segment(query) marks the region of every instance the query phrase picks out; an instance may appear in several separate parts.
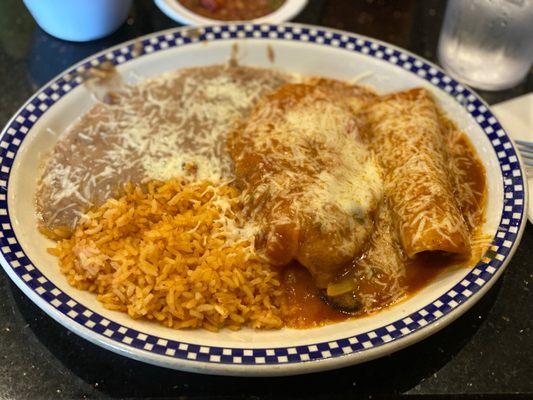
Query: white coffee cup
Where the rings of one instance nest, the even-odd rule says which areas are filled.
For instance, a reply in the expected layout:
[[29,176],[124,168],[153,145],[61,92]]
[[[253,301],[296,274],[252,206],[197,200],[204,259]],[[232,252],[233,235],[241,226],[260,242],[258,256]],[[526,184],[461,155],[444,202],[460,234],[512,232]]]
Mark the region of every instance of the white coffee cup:
[[89,41],[104,37],[118,29],[126,19],[133,0],[23,0],[26,6],[41,28],[51,35],[61,39],[72,41]]

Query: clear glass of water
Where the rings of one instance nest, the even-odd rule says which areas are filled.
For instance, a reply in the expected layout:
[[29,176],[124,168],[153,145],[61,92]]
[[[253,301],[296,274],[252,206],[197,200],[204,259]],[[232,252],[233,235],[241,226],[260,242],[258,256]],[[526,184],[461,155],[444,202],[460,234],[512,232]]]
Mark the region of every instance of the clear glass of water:
[[439,41],[438,53],[439,61],[452,77],[474,87],[487,90],[503,90],[517,85],[527,74],[533,62],[533,0],[449,0]]

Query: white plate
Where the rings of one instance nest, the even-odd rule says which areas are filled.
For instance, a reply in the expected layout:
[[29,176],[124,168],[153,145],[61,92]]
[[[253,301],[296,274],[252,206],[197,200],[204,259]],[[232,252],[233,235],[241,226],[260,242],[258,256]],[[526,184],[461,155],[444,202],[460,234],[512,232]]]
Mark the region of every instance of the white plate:
[[[180,23],[187,25],[209,25],[226,23],[226,21],[217,20],[205,17],[193,12],[184,6],[177,0],[155,0],[156,5],[170,18]],[[250,22],[256,23],[279,23],[289,21],[299,14],[307,4],[307,0],[287,0],[280,8],[273,12]]]
[[[0,262],[8,274],[30,299],[68,329],[105,348],[142,361],[176,369],[213,374],[242,375],[288,375],[330,369],[358,363],[388,354],[418,341],[440,329],[462,314],[486,293],[503,271],[517,247],[524,227],[527,190],[523,177],[524,173],[511,142],[485,103],[474,93],[449,77],[437,67],[408,52],[385,43],[353,34],[324,28],[290,24],[282,25],[228,25],[197,28],[195,36],[185,28],[156,33],[142,38],[145,54],[132,59],[133,41],[107,50],[83,61],[59,76],[41,89],[26,103],[6,126],[0,138],[0,185],[6,189],[0,193]],[[201,330],[187,331],[174,330],[145,321],[131,320],[126,314],[105,310],[92,294],[71,288],[57,268],[57,260],[45,251],[52,243],[38,233],[33,203],[40,159],[55,145],[56,138],[47,133],[47,128],[60,133],[95,103],[82,82],[83,71],[106,60],[112,61],[126,80],[156,75],[177,68],[226,62],[236,41],[239,45],[238,61],[242,64],[276,68],[287,71],[349,80],[362,74],[373,73],[363,82],[383,93],[418,86],[427,87],[474,143],[487,171],[489,192],[485,230],[493,236],[492,247],[493,257],[485,258],[472,268],[447,271],[411,298],[375,315],[308,330],[251,331],[247,329],[214,333]],[[270,47],[277,53],[273,66],[268,55]]]

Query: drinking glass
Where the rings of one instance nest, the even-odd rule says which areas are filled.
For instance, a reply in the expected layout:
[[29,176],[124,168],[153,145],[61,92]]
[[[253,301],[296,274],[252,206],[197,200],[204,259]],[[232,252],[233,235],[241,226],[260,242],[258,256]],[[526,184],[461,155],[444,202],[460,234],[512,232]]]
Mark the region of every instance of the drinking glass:
[[487,90],[502,90],[515,86],[527,75],[533,61],[533,0],[449,0],[439,41],[438,52],[439,61],[451,76],[474,87]]

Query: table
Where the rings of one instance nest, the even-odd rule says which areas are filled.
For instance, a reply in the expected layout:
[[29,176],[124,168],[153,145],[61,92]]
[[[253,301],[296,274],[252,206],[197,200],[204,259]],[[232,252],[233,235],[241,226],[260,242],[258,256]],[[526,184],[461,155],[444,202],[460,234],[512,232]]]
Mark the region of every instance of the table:
[[[533,395],[533,323],[530,315],[533,310],[533,228],[528,222],[522,242],[505,274],[481,301],[462,317],[439,333],[410,348],[376,361],[340,370],[307,376],[263,379],[212,377],[183,373],[151,366],[119,356],[95,346],[71,333],[42,312],[16,288],[2,271],[0,281],[0,398],[92,398],[173,397],[194,398],[231,397],[247,398],[280,397],[327,397],[333,394],[345,397],[361,394],[393,394],[404,393],[418,395],[455,394],[489,395],[514,394]],[[35,90],[71,64],[97,51],[137,36],[178,25],[158,11],[151,0],[137,0],[127,21],[114,35],[91,43],[70,43],[51,38],[36,25],[20,0],[1,0],[0,5],[0,125],[4,125],[10,117]],[[433,61],[445,4],[439,0],[404,1],[370,0],[312,0],[296,21],[339,28],[375,37],[399,45]],[[529,73],[527,80],[514,89],[498,93],[480,92],[490,104],[532,91],[533,74]]]

